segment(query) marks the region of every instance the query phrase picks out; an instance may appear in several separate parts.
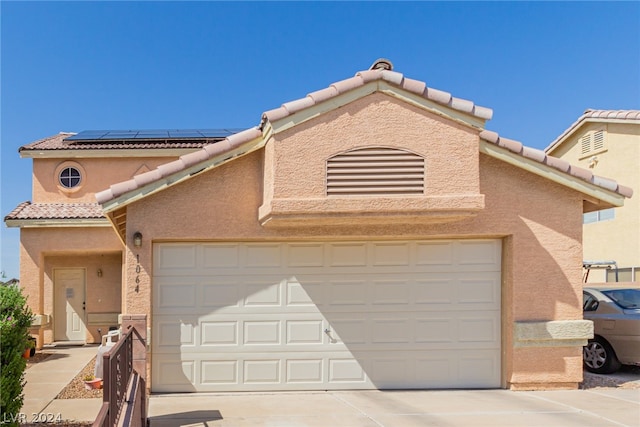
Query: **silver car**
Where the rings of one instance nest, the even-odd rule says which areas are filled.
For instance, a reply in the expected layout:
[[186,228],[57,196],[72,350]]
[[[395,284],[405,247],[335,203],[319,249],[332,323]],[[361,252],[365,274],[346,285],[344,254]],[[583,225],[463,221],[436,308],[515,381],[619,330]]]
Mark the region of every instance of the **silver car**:
[[583,349],[583,360],[585,368],[589,371],[600,374],[605,374],[615,372],[620,368],[621,364],[640,365],[640,289],[599,287],[599,288],[583,288],[583,313],[585,319],[593,321],[594,325],[594,336]]

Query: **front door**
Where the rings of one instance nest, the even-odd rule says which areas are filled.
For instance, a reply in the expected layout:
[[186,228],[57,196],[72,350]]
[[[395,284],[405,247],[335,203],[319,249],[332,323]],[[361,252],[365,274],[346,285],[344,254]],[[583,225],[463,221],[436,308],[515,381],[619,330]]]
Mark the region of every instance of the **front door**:
[[55,291],[54,298],[55,305],[54,312],[54,326],[55,324],[54,337],[55,341],[86,341],[85,312],[85,270],[81,268],[70,268],[68,269],[54,269],[54,287]]

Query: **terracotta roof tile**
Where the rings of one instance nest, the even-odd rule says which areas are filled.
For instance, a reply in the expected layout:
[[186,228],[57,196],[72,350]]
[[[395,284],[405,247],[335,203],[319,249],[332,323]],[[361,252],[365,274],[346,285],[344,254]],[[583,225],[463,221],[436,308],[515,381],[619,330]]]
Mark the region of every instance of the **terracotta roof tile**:
[[587,169],[572,165],[561,159],[548,155],[544,151],[525,146],[520,142],[500,137],[496,132],[486,130],[479,133],[480,138],[485,141],[496,145],[527,158],[546,165],[567,174],[600,187],[617,193],[625,197],[629,198],[634,194],[631,188],[618,184],[615,180],[595,175]]
[[[161,165],[154,170],[138,175],[130,180],[113,185],[108,189],[95,194],[98,203],[103,204],[124,194],[167,177],[206,160],[230,151],[244,143],[262,136],[262,129],[266,120],[273,121],[279,120],[299,111],[330,99],[340,94],[355,89],[375,80],[383,80],[430,100],[489,121],[492,115],[491,109],[474,105],[472,101],[452,97],[449,93],[427,87],[426,83],[416,80],[404,78],[402,74],[388,69],[392,66],[387,60],[373,65],[377,68],[358,72],[354,77],[334,83],[328,87],[308,94],[306,97],[287,102],[276,108],[263,113],[260,127],[254,127],[230,136],[218,142],[204,146],[201,151],[188,154],[175,161]],[[502,138],[495,132],[484,130],[480,132],[480,137],[486,141],[528,158],[608,189],[612,188],[615,183],[610,180],[598,180],[587,170],[576,168],[561,160],[548,156],[542,151],[527,147],[518,141]],[[616,192],[626,197],[631,197],[632,190],[616,183]]]
[[11,212],[5,217],[5,221],[10,220],[31,220],[54,219],[95,219],[104,218],[101,206],[96,203],[37,203],[33,204],[28,201],[20,204]]
[[310,93],[305,97],[284,103],[281,107],[269,110],[263,113],[262,124],[267,120],[273,122],[284,118],[302,109],[321,103],[341,94],[363,86],[368,83],[378,80],[382,80],[415,94],[458,111],[486,120],[491,119],[493,113],[491,109],[486,107],[476,106],[472,101],[454,97],[449,93],[428,87],[425,82],[407,78],[401,73],[387,69],[371,69],[357,72],[354,77],[332,83],[326,88]]
[[584,121],[603,120],[603,121],[610,120],[619,120],[640,121],[640,110],[603,110],[587,109],[584,113],[550,144],[545,149],[546,153],[553,149],[569,135],[575,131]]
[[215,138],[186,140],[182,139],[169,140],[115,140],[93,141],[65,141],[64,139],[76,134],[65,132],[59,134],[44,138],[29,144],[20,147],[19,151],[64,150],[70,149],[77,150],[100,150],[123,149],[186,149],[201,148],[222,138]]
[[112,185],[108,189],[95,194],[98,203],[102,204],[119,196],[181,171],[202,162],[229,151],[245,143],[262,136],[262,132],[256,126],[229,136],[223,140],[207,146],[196,152],[187,154],[182,156],[177,160],[160,165],[155,169],[136,176],[132,179]]

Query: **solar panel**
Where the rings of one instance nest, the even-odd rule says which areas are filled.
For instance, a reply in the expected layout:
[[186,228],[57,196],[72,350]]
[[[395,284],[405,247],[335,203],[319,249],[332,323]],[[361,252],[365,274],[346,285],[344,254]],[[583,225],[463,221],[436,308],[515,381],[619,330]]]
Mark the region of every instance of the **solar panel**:
[[232,135],[241,131],[242,129],[186,129],[132,130],[88,130],[80,132],[77,134],[64,139],[67,141],[96,141],[119,140],[137,140],[146,139],[153,140],[157,139],[161,140],[174,139],[200,139],[223,138]]

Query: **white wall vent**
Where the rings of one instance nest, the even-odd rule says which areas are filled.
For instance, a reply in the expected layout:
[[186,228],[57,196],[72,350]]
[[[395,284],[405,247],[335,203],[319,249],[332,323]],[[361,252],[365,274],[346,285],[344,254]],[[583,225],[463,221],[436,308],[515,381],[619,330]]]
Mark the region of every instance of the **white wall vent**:
[[586,155],[593,152],[598,152],[605,149],[605,130],[603,129],[590,132],[579,139],[580,149],[582,155]]
[[327,159],[327,196],[374,196],[397,195],[423,195],[425,188],[425,161],[423,157],[414,153],[400,149],[381,147],[371,147],[351,150]]

